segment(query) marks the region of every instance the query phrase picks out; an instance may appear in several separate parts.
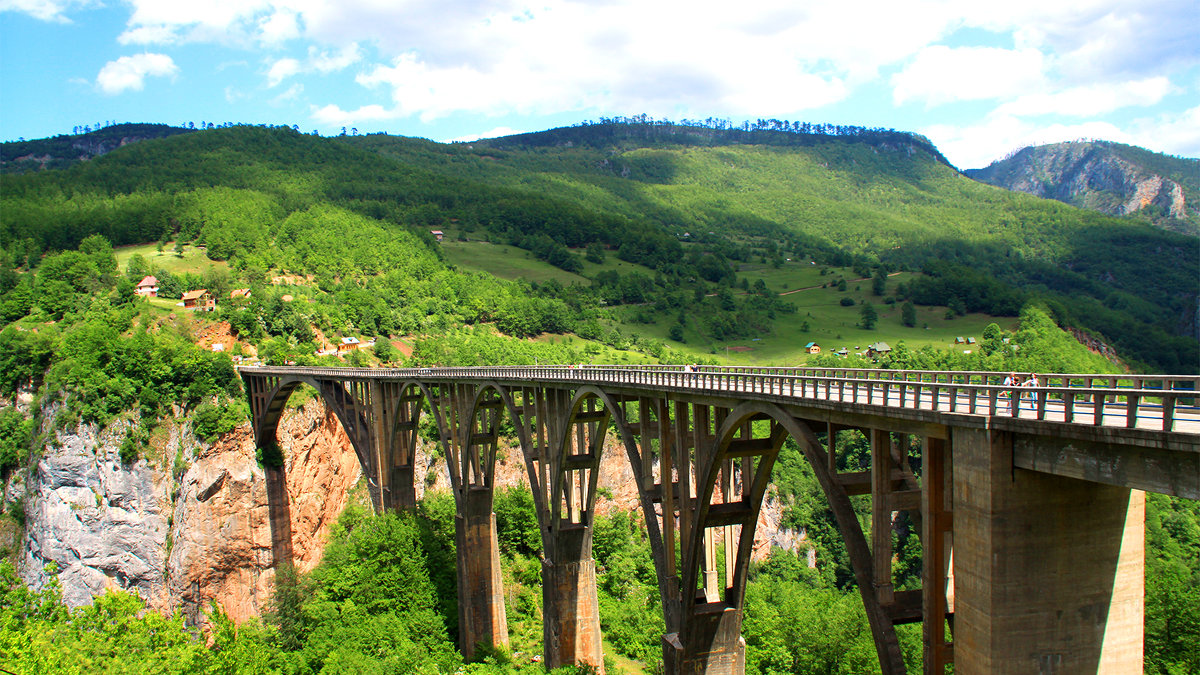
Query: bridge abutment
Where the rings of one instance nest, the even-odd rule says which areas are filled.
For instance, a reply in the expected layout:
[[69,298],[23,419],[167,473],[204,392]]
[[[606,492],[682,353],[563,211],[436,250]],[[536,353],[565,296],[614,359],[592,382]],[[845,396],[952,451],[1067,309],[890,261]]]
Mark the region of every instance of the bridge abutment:
[[468,661],[475,657],[477,646],[508,646],[509,642],[503,592],[503,581],[499,558],[496,519],[492,507],[492,493],[490,489],[468,488],[456,518],[457,560],[459,603],[460,650]]
[[954,456],[954,672],[963,674],[1048,673],[1131,673],[1143,671],[1144,492],[1013,468],[1012,435],[987,429],[952,429]]

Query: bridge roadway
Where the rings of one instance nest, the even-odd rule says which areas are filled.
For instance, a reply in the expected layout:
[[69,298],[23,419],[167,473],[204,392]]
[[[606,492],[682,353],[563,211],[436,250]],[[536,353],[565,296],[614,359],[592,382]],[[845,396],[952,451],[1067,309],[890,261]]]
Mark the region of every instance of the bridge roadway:
[[[258,444],[270,447],[287,398],[301,383],[315,387],[344,426],[367,476],[376,508],[407,508],[416,504],[414,454],[424,414],[447,459],[456,505],[461,650],[470,659],[479,643],[508,644],[492,500],[494,462],[506,418],[523,453],[542,532],[545,664],[602,663],[590,535],[598,472],[608,433],[624,448],[637,482],[664,608],[664,663],[667,673],[742,673],[741,609],[754,530],[776,456],[787,437],[795,440],[816,475],[846,544],[884,674],[906,672],[895,631],[897,623],[923,623],[924,672],[993,673],[1141,672],[1143,631],[1144,492],[1152,491],[1200,500],[1200,377],[1049,374],[1038,388],[1003,387],[1003,373],[648,366],[510,366],[467,368],[397,369],[242,367]],[[898,528],[916,528],[922,545],[922,589],[897,588],[892,575],[893,537]],[[290,522],[281,469],[268,469],[276,560],[290,558]],[[870,442],[869,467],[846,454],[847,430],[860,430]],[[865,532],[852,505],[852,498],[870,499],[872,521]]]

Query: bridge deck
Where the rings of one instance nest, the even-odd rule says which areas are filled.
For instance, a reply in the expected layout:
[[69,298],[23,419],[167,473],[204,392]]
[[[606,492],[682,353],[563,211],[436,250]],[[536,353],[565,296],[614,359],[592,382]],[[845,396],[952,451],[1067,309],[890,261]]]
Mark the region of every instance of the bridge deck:
[[[1074,374],[1044,375],[1046,386],[1009,388],[995,382],[1004,377],[999,373],[932,371],[881,371],[775,368],[682,368],[678,366],[528,366],[390,369],[314,368],[250,366],[240,369],[247,373],[279,376],[300,375],[355,380],[497,381],[512,385],[603,385],[701,395],[750,395],[784,404],[823,403],[864,405],[941,414],[969,415],[992,419],[1001,426],[1006,418],[1050,425],[1059,424],[1165,432],[1186,437],[1200,434],[1200,409],[1197,405],[1200,376],[1121,376]],[[1099,380],[1107,386],[1093,386]]]

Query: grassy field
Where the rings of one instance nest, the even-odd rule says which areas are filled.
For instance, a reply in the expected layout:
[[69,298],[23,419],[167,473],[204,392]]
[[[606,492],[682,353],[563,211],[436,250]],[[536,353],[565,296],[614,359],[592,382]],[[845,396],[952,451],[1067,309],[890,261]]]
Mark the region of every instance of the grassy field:
[[175,275],[186,273],[201,274],[211,268],[226,268],[228,263],[210,260],[205,254],[205,249],[185,244],[181,256],[174,253],[175,244],[171,242],[164,245],[163,250],[159,252],[156,244],[148,244],[115,248],[115,256],[120,269],[124,270],[130,258],[135,254],[143,255],[151,269],[164,269]]
[[[688,323],[683,344],[668,340],[667,332],[675,317],[674,313],[653,324],[631,324],[622,328],[630,332],[637,332],[663,340],[673,348],[700,356],[715,357],[734,365],[794,365],[806,363],[808,356],[804,350],[806,343],[816,342],[824,352],[836,351],[844,347],[851,352],[862,352],[872,342],[883,341],[893,346],[903,340],[911,349],[928,345],[940,349],[970,349],[974,346],[955,344],[955,337],[980,339],[983,329],[994,321],[1007,330],[1015,328],[1016,318],[997,318],[982,314],[969,314],[946,319],[946,307],[917,307],[917,319],[914,328],[902,325],[900,304],[884,305],[884,298],[871,295],[869,281],[848,284],[848,291],[840,292],[833,288],[816,288],[793,293],[784,297],[798,308],[795,314],[783,314],[775,321],[774,332],[760,337],[726,342],[715,342],[699,333],[694,323]],[[863,300],[873,305],[879,316],[875,329],[867,331],[858,326]],[[623,317],[632,316],[635,310],[622,307],[617,314]],[[846,307],[839,303],[846,296],[855,299],[855,305]],[[837,273],[818,278],[828,280],[839,278]],[[905,276],[889,278],[889,287]]]
[[553,279],[565,285],[573,283],[588,284],[588,280],[582,276],[560,269],[534,257],[532,253],[516,247],[476,240],[464,242],[451,240],[449,234],[441,244],[447,260],[461,269],[485,272],[502,279],[514,280],[522,278],[532,282],[543,282]]
[[[535,282],[541,282],[553,279],[565,285],[576,283],[587,285],[596,274],[603,271],[614,270],[622,274],[628,274],[635,271],[653,277],[655,272],[644,266],[620,260],[610,251],[604,262],[597,264],[584,260],[582,274],[576,274],[556,267],[535,257],[530,252],[513,246],[477,240],[467,241],[456,241],[457,234],[447,230],[441,246],[447,260],[460,268],[485,272],[502,279],[515,280],[521,278]],[[583,257],[582,249],[573,252]]]

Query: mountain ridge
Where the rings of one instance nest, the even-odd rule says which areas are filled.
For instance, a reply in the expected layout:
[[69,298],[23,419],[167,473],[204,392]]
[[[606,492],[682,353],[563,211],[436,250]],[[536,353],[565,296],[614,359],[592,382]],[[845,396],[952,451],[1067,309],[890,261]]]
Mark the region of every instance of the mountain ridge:
[[978,181],[1116,216],[1134,216],[1144,218],[1161,228],[1193,235],[1200,235],[1200,160],[1173,157],[1134,146],[1105,141],[1073,141],[1025,148],[982,169],[965,170],[964,174]]

